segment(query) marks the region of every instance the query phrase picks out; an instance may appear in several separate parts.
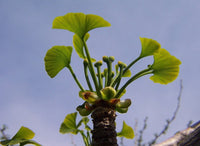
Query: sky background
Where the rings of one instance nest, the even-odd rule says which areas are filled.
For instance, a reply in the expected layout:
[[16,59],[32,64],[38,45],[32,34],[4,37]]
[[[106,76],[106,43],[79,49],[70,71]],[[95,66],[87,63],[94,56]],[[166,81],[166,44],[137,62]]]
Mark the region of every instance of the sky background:
[[[35,140],[45,146],[71,146],[71,137],[69,134],[63,135],[59,133],[59,128],[66,115],[70,113],[75,112],[75,108],[83,102],[78,96],[79,89],[75,83],[67,69],[62,70],[54,79],[50,78],[45,71],[44,64],[44,57],[48,49],[55,45],[72,45],[72,39],[73,33],[63,30],[52,29],[52,22],[55,17],[64,15],[70,12],[82,12],[88,14],[95,14],[101,16],[112,24],[110,28],[100,28],[90,32],[91,37],[88,41],[88,46],[92,57],[100,60],[103,55],[115,56],[116,62],[120,60],[128,64],[140,54],[141,47],[139,37],[145,37],[157,40],[163,48],[167,49],[170,53],[181,60],[180,74],[176,81],[167,85],[156,84],[149,80],[149,76],[142,77],[129,86],[123,98],[132,98],[132,104],[127,114],[118,114],[117,119],[117,131],[120,131],[124,119],[128,125],[134,126],[137,119],[138,123],[138,130],[142,129],[144,117],[148,116],[148,128],[144,135],[144,141],[152,140],[154,133],[161,131],[167,118],[171,117],[175,109],[180,88],[180,80],[183,79],[183,90],[181,100],[181,107],[176,119],[171,126],[167,135],[162,137],[161,141],[176,133],[177,131],[185,129],[188,121],[192,120],[195,122],[199,120],[199,112],[200,92],[199,88],[200,56],[200,1],[198,0],[135,0],[103,0],[99,1],[91,0],[60,0],[56,1],[50,0],[0,0],[0,126],[6,124],[9,128],[6,132],[12,137],[22,125],[31,128],[36,134]],[[85,80],[83,74],[82,60],[78,58],[78,55],[73,51],[71,64],[80,82],[86,87]],[[139,62],[132,72],[135,73],[153,62],[151,57]],[[79,136],[72,136],[77,145],[83,146],[83,143]],[[127,146],[133,145],[134,140],[124,140],[124,144]]]

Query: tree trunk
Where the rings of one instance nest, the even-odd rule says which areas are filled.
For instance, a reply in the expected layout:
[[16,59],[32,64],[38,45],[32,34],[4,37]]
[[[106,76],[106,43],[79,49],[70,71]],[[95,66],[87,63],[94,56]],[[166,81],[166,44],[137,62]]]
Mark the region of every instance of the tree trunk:
[[111,106],[106,102],[104,101],[100,101],[99,103],[95,105],[95,108],[91,116],[93,120],[92,140],[92,146],[118,146],[117,141],[117,135],[116,131],[115,122],[116,115],[115,108]]

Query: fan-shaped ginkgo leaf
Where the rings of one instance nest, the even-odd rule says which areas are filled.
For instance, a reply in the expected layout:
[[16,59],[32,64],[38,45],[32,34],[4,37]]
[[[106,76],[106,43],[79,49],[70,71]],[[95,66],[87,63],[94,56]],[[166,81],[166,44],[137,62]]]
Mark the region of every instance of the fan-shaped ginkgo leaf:
[[53,47],[47,51],[45,58],[44,57],[45,63],[45,68],[48,74],[51,78],[55,77],[64,67],[69,67],[70,61],[71,61],[72,47],[70,46],[55,46]]
[[12,139],[26,139],[27,140],[32,139],[35,135],[33,131],[28,128],[22,126],[20,129]]
[[5,145],[10,145],[21,144],[19,145],[32,144],[37,146],[41,146],[40,144],[32,140],[30,140],[34,137],[35,133],[33,131],[26,127],[22,126],[12,139],[3,141],[0,142],[0,144]]
[[141,38],[140,36],[140,38],[142,49],[140,56],[140,58],[152,55],[154,55],[156,52],[157,54],[161,46],[158,42],[152,39],[146,38]]
[[134,132],[132,128],[133,127],[128,126],[123,120],[123,126],[121,132],[117,133],[117,136],[122,137],[124,137],[128,139],[133,139],[134,137]]
[[65,117],[63,124],[62,122],[60,129],[60,133],[64,134],[67,133],[77,134],[78,132],[78,128],[76,124],[77,112],[69,114]]
[[[86,59],[86,57],[84,53],[84,48],[83,50],[84,46],[82,38],[81,40],[80,37],[76,34],[74,34],[73,39],[73,45],[76,51],[80,58],[85,59]],[[88,39],[90,35],[88,34],[90,33],[86,33],[86,36],[85,34],[84,38],[85,43]],[[97,61],[93,58],[91,58],[92,62],[93,62]]]
[[154,75],[149,78],[154,81],[156,83],[167,84],[175,80],[177,77],[179,73],[179,66],[181,63],[181,61],[174,56],[171,55],[168,51],[164,49],[160,49],[159,53],[156,53],[154,56],[154,62],[152,66],[150,67],[153,69],[153,73]]
[[105,20],[101,17],[97,15],[90,14],[78,13],[69,13],[63,16],[59,16],[54,19],[53,24],[53,28],[60,29],[65,29],[67,30],[75,33],[82,39],[86,33],[93,29],[101,27],[106,27],[110,26],[110,23]]
[[84,46],[82,40],[83,39],[79,39],[81,38],[76,34],[74,34],[73,39],[73,44],[76,51],[80,58],[85,59],[86,57],[84,53],[83,46]]

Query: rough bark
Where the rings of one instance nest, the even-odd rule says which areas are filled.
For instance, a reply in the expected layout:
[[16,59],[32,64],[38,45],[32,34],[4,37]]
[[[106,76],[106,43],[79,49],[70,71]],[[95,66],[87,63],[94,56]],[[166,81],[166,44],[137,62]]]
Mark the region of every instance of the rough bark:
[[154,145],[155,146],[200,146],[200,121],[198,121],[198,122],[194,124],[188,128],[182,131],[178,132],[172,137],[161,143]]
[[116,113],[114,109],[115,108],[111,106],[107,103],[103,101],[100,101],[96,106],[91,116],[93,120],[92,140],[92,146],[118,146],[117,141],[117,136],[115,124]]

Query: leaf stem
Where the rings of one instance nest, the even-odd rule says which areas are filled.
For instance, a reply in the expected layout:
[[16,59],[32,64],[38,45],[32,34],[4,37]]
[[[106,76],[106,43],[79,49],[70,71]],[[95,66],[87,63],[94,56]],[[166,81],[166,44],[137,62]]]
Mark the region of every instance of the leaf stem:
[[85,59],[84,61],[84,72],[86,80],[87,83],[90,90],[91,91],[93,91],[93,89],[90,82],[88,75],[88,63]]
[[123,67],[120,67],[120,72],[118,77],[115,83],[117,84],[115,88],[116,92],[117,91],[120,84],[123,73]]
[[101,74],[101,69],[99,65],[97,68],[97,72],[99,83],[99,89],[100,91],[103,87],[103,84]]
[[119,91],[118,91],[116,96],[114,97],[117,98],[120,96],[120,95],[124,90],[127,86],[135,80],[138,79],[138,78],[148,74],[151,74],[152,72],[151,68],[146,68],[148,69],[145,69],[141,71],[135,75],[125,83]]
[[74,79],[81,90],[82,91],[86,91],[84,89],[78,80],[74,72],[73,71],[72,67],[69,65],[68,68],[70,71]]
[[133,61],[124,69],[123,74],[131,67],[138,61],[142,58],[140,56],[138,57]]
[[112,62],[108,61],[107,63],[108,71],[108,76],[107,85],[105,86],[110,86],[112,79]]
[[108,78],[108,69],[106,69],[108,68],[104,69],[104,75],[105,79],[104,86],[105,88],[107,86]]
[[114,87],[120,74],[120,72],[118,72],[112,81],[110,85],[112,87]]
[[87,45],[85,41],[84,40],[83,38],[82,40],[84,45],[85,51],[88,61],[89,65],[89,69],[94,83],[96,90],[98,96],[101,97],[101,95],[98,84],[94,69],[91,59]]
[[83,140],[85,144],[85,146],[90,146],[89,143],[89,142],[86,136],[83,131],[84,130],[79,130],[80,134],[81,133]]

